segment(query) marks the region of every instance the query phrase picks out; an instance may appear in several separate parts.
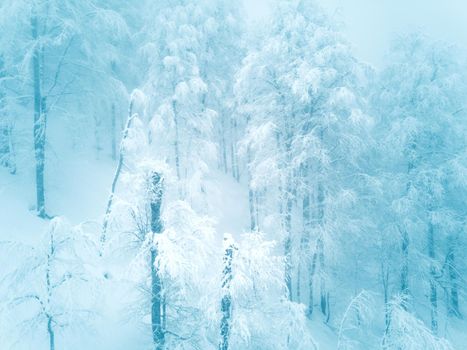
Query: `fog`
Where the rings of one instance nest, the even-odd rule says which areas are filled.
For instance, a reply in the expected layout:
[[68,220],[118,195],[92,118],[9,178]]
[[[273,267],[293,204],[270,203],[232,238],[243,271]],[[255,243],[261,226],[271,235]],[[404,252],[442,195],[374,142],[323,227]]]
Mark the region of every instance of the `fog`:
[[[342,25],[344,35],[352,45],[358,58],[375,66],[381,66],[392,39],[403,33],[417,31],[422,32],[436,39],[451,43],[464,49],[467,42],[467,2],[460,0],[449,0],[443,1],[429,0],[318,0],[318,2],[334,20]],[[244,0],[251,20],[255,21],[267,18],[271,1],[265,0]]]

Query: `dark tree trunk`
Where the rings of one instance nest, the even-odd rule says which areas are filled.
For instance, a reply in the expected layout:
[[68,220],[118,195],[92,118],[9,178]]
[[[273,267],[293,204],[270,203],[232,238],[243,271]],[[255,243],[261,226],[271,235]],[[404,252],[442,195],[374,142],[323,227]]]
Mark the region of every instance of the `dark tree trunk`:
[[[158,256],[157,243],[154,243],[151,249],[150,255],[151,275],[151,318],[153,342],[156,350],[160,350],[164,348],[165,340],[164,319],[165,317],[164,312],[165,308],[163,300],[162,282],[156,265],[156,261]],[[163,179],[159,173],[153,172],[151,180],[152,192],[152,196],[150,204],[151,212],[151,231],[154,236],[162,232],[161,209],[163,190]]]
[[[292,255],[292,246],[293,242],[292,231],[292,221],[293,199],[294,201],[293,193],[294,189],[293,182],[293,172],[289,169],[292,159],[291,151],[292,149],[292,134],[291,125],[286,118],[285,127],[285,133],[284,146],[285,154],[284,163],[282,166],[285,172],[285,191],[284,195],[285,205],[284,221],[285,233],[284,249],[285,261],[285,281],[288,291],[288,296],[289,300],[293,300],[292,277],[293,268]],[[293,123],[293,119],[289,122]]]
[[385,329],[387,330],[389,329],[390,321],[389,298],[389,271],[387,267],[385,266],[384,262],[381,262],[381,278],[383,289],[384,304],[385,312]]
[[239,172],[237,156],[236,144],[237,138],[237,124],[236,122],[232,117],[231,122],[231,151],[230,149],[231,157],[231,162],[232,174],[234,178],[238,181],[240,180],[240,176]]
[[[403,301],[401,307],[406,311],[408,304],[407,304],[410,292],[409,287],[409,247],[410,243],[409,234],[404,226],[401,231],[402,238],[401,241],[401,248],[402,262],[400,274],[400,291]],[[409,142],[407,150],[408,154],[407,173],[408,179],[406,189],[407,196],[412,186],[410,179],[411,174],[415,167],[416,153],[416,140],[412,138]]]
[[[248,185],[249,189],[248,194],[249,202],[250,224],[250,229],[251,231],[255,231],[258,229],[257,224],[256,217],[255,198],[255,194],[253,188],[252,189],[251,173],[249,173],[249,183]],[[249,148],[248,147],[247,154],[247,161],[249,165],[251,161],[251,152]]]
[[13,139],[12,131],[13,127],[11,122],[8,119],[6,112],[6,94],[2,82],[7,76],[7,73],[4,66],[4,60],[2,55],[0,55],[0,164],[8,168],[9,172],[12,174],[16,173],[15,159],[12,139]]
[[[326,287],[326,268],[325,261],[324,238],[320,237],[317,242],[318,259],[320,268],[320,308],[323,315],[325,315],[327,320],[329,320],[330,311],[329,308],[329,294]],[[324,188],[321,182],[319,181],[317,191],[317,219],[320,226],[324,226],[324,217],[325,195]]]
[[302,282],[301,284],[303,265],[304,265],[303,260],[307,260],[310,258],[308,256],[310,252],[310,233],[311,223],[310,200],[310,194],[308,190],[308,183],[307,179],[308,175],[308,167],[306,164],[303,168],[302,173],[305,185],[304,193],[302,199],[302,236],[300,242],[300,248],[298,265],[297,278],[297,301],[300,302],[301,300],[301,296]]
[[323,315],[327,316],[328,312],[329,312],[328,307],[328,295],[326,289],[325,267],[325,263],[324,246],[322,239],[318,240],[318,256],[320,267],[320,308]]
[[53,320],[51,316],[47,316],[47,328],[49,339],[49,350],[55,350],[55,333],[53,327]]
[[284,244],[285,260],[285,280],[288,291],[289,300],[293,300],[292,279],[292,207],[291,186],[289,182],[287,185],[286,202],[285,209],[286,207],[285,218],[285,226],[286,236]]
[[43,218],[47,217],[45,209],[45,198],[44,175],[45,160],[46,106],[46,101],[41,92],[41,55],[42,51],[38,39],[39,39],[38,32],[38,18],[36,14],[33,14],[31,20],[32,34],[32,38],[35,43],[32,59],[34,98],[34,121],[33,134],[34,140],[35,162],[36,196],[36,209],[39,217]]
[[175,135],[174,146],[175,158],[175,162],[177,178],[179,180],[181,180],[180,160],[179,139],[179,122],[177,113],[176,102],[174,99],[172,102],[172,107],[174,115]]
[[221,158],[221,166],[226,174],[228,173],[228,168],[227,149],[228,149],[226,135],[226,131],[225,118],[221,116],[221,127],[220,125],[221,130],[220,134],[221,134],[220,144]]
[[[53,291],[54,287],[52,283],[51,277],[52,269],[52,262],[54,258],[55,250],[54,230],[53,227],[50,233],[49,250],[47,255],[46,276],[46,287],[47,297],[46,301],[47,309],[49,309],[52,302]],[[46,314],[47,322],[47,329],[49,340],[49,350],[55,350],[55,340],[54,321],[53,316],[48,310]]]
[[317,260],[318,254],[318,247],[320,238],[318,238],[318,240],[316,244],[315,250],[312,257],[309,269],[310,274],[309,279],[309,294],[308,298],[307,317],[311,319],[313,313],[314,305],[314,279],[316,271]]
[[112,103],[111,108],[111,155],[113,160],[116,160],[117,154],[117,149],[116,130],[116,116],[115,103]]
[[[322,313],[326,318],[326,322],[330,319],[329,297],[329,292],[327,292],[326,283],[325,247],[324,244],[325,237],[321,235],[317,242],[318,259],[320,267],[320,308]],[[324,173],[323,165],[319,162],[317,171],[318,181],[316,190],[317,190],[316,200],[317,204],[317,223],[322,230],[325,223],[325,205],[326,195],[322,177],[323,177]],[[319,126],[319,138],[322,143],[324,143],[325,135],[325,127],[322,125]]]
[[438,328],[438,302],[436,282],[436,269],[434,264],[435,256],[435,250],[434,229],[433,225],[430,221],[428,232],[428,253],[430,260],[430,294],[431,316],[431,329],[433,333],[437,334]]
[[223,292],[223,296],[221,302],[221,310],[222,316],[220,328],[220,335],[221,337],[219,345],[219,350],[229,350],[229,340],[232,318],[232,298],[230,292],[230,283],[232,279],[232,266],[233,254],[235,247],[232,242],[226,246],[224,257],[224,267],[222,285]]
[[256,217],[255,202],[255,197],[253,189],[250,188],[249,191],[249,202],[250,222],[250,230],[252,231],[256,231],[257,229]]
[[101,125],[102,123],[100,118],[101,117],[96,114],[93,115],[94,123],[94,138],[96,155],[96,159],[99,160],[102,149],[100,133]]
[[402,263],[400,275],[400,292],[403,298],[402,308],[405,309],[407,308],[406,301],[408,300],[409,292],[408,268],[409,264],[409,237],[407,231],[404,229],[402,233],[401,251],[402,255]]
[[458,285],[458,272],[456,268],[455,257],[455,252],[454,239],[450,236],[448,244],[448,248],[447,263],[449,275],[449,307],[448,309],[449,315],[454,316],[460,318],[462,317],[459,306]]

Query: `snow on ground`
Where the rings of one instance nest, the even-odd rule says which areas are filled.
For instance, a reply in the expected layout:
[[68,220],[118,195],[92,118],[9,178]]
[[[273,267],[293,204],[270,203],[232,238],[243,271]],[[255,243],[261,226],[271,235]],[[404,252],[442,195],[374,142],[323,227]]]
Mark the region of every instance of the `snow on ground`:
[[230,233],[237,237],[242,233],[249,231],[248,193],[245,186],[237,182],[230,176],[220,172],[216,172],[213,177],[213,182],[216,189],[207,202],[212,203],[213,214],[217,222],[217,230],[219,234]]
[[[66,217],[73,225],[85,221],[99,220],[105,210],[106,203],[114,170],[111,162],[93,161],[85,159],[75,159],[60,163],[60,166],[48,171],[46,198],[46,205],[49,215]],[[34,182],[28,174],[9,175],[3,168],[0,175],[0,220],[2,224],[0,228],[0,240],[16,240],[26,243],[35,243],[37,237],[41,237],[48,222],[37,217],[34,210]]]
[[[104,213],[115,168],[115,164],[110,160],[95,160],[85,156],[65,157],[55,154],[50,161],[47,174],[47,208],[50,215],[63,216],[73,225],[85,222],[94,222],[94,225],[100,225]],[[49,221],[40,219],[35,215],[34,206],[35,192],[32,172],[12,175],[1,168],[0,175],[0,241],[17,241],[31,245],[36,245],[42,242]],[[209,201],[212,205],[211,210],[217,225],[218,236],[221,240],[223,233],[231,233],[237,238],[249,230],[248,193],[245,186],[237,182],[228,175],[215,171],[210,180],[215,190],[209,191]],[[111,273],[113,282],[107,283],[101,281],[98,290],[94,291],[94,297],[101,300],[101,309],[106,309],[106,316],[117,321],[125,313],[124,318],[130,318],[133,311],[121,301],[135,296],[131,288],[129,272],[132,268],[125,268],[122,262],[124,258],[120,256],[102,260],[104,265],[99,268],[95,267],[95,275],[102,275],[104,271]],[[311,331],[322,350],[335,349],[336,344],[335,335],[331,329],[319,321],[313,320],[310,324]],[[112,339],[114,330],[118,324],[104,326],[108,331],[107,337]],[[131,330],[127,330],[118,338],[122,340],[133,335]],[[101,298],[107,294],[106,300]]]

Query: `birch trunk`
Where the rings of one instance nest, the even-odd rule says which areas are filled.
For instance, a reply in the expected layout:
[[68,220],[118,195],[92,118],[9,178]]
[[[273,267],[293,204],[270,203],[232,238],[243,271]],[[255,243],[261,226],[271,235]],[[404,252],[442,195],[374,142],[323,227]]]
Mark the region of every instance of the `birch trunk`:
[[111,192],[108,200],[100,239],[101,247],[100,255],[102,255],[103,251],[107,238],[107,231],[114,198],[115,194],[116,188],[123,164],[124,158],[124,142],[128,136],[129,130],[131,126],[133,118],[136,116],[132,114],[133,106],[133,100],[131,100],[129,105],[128,112],[128,117],[126,125],[121,139],[119,159],[118,163],[112,183],[111,188]]

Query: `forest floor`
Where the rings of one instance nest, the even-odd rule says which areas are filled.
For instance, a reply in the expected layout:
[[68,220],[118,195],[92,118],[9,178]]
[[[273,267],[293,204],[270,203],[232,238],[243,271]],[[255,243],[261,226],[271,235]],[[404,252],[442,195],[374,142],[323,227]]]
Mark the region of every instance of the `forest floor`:
[[[50,162],[47,174],[47,208],[49,215],[65,217],[73,226],[83,222],[92,222],[99,224],[102,219],[108,197],[115,166],[111,160],[91,160],[86,157],[62,157],[54,156]],[[14,241],[33,246],[41,244],[45,236],[48,221],[37,217],[34,210],[35,200],[33,169],[28,173],[9,174],[5,169],[0,169],[0,241]],[[231,233],[235,238],[249,230],[248,194],[246,188],[221,172],[215,172],[211,182],[217,190],[212,191],[208,201],[212,206],[218,234]],[[120,303],[118,307],[111,308],[106,312],[107,316],[118,318],[118,313],[129,311],[120,301],[134,297],[127,279],[128,272],[119,258],[113,258],[105,263],[113,275],[114,282],[118,283],[120,290],[111,292],[112,297],[104,301],[107,306]],[[336,349],[336,333],[317,319],[310,322],[310,329],[321,350]],[[109,337],[115,336],[110,332]],[[95,273],[104,273],[102,270]]]

